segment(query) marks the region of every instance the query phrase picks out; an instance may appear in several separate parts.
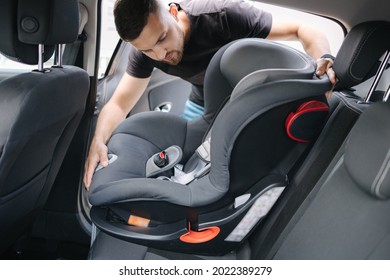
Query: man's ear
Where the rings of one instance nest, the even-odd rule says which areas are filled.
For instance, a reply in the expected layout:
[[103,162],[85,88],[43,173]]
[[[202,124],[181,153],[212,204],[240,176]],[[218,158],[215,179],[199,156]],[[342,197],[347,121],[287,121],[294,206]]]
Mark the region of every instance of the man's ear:
[[173,15],[176,20],[178,20],[178,16],[177,18],[178,12],[178,8],[176,4],[175,3],[171,3],[170,5],[169,3],[169,11],[171,15]]

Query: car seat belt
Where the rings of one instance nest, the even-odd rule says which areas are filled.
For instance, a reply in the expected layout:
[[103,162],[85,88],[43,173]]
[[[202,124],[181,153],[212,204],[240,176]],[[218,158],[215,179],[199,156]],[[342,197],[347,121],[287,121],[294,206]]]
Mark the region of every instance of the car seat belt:
[[202,177],[208,173],[210,169],[211,165],[210,146],[211,136],[208,136],[204,142],[198,147],[195,153],[196,155],[196,163],[194,168],[190,172],[186,173],[182,170],[183,166],[176,165],[174,169],[174,175],[170,179],[175,182],[182,184],[188,184],[194,180]]
[[[66,44],[63,55],[63,64],[68,65],[76,65],[77,60],[80,50],[82,50],[83,43],[87,40],[87,34],[84,30],[84,28],[88,21],[89,16],[88,15],[88,11],[85,5],[81,3],[79,3],[79,24],[78,37],[76,41],[70,44]],[[82,67],[82,62],[78,65],[78,66]]]
[[63,64],[68,65],[75,65],[76,63],[77,58],[83,44],[87,39],[87,36],[84,30],[78,37],[78,38],[75,42],[66,45],[64,50],[63,57]]

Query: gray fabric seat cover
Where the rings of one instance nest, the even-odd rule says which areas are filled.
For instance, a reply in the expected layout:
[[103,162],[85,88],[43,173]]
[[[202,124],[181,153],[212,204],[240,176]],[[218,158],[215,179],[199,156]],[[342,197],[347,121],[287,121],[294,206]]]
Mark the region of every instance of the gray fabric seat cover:
[[[329,89],[330,85],[327,79],[313,79],[314,65],[311,59],[305,55],[288,47],[261,39],[244,39],[233,43],[220,50],[212,60],[206,74],[205,87],[205,116],[190,123],[177,116],[155,112],[140,113],[125,120],[114,133],[108,144],[109,152],[118,156],[117,160],[107,167],[96,172],[94,176],[89,197],[90,203],[96,206],[141,199],[164,201],[184,206],[195,207],[209,204],[221,198],[229,190],[229,171],[230,153],[235,142],[240,133],[251,121],[276,106],[311,96],[321,96]],[[210,174],[187,185],[152,179],[145,179],[145,163],[152,155],[173,145],[181,147],[184,155],[183,163],[192,155],[204,136],[206,127],[226,99],[233,92],[232,100],[218,114],[213,124],[211,135],[211,148],[212,162]],[[244,67],[235,67],[238,58]],[[278,79],[286,79],[281,84],[274,84]],[[238,83],[240,90],[232,90]],[[296,92],[295,96],[290,92]]]
[[[76,130],[83,114],[89,89],[89,76],[83,69],[71,66],[54,67],[41,72],[35,71],[14,76],[0,82],[0,224],[0,252],[5,250],[30,226],[39,210],[43,207]],[[50,58],[54,50],[54,45],[69,43],[77,39],[78,27],[78,0],[64,1],[60,0],[46,1],[38,1],[43,5],[38,7],[36,1],[22,0],[18,1],[10,0],[1,2],[0,17],[0,25],[3,37],[0,43],[0,51],[9,58],[23,63],[32,64],[38,64],[38,44],[45,45],[45,60]],[[37,32],[27,32],[17,23],[26,18],[35,18],[37,25]]]

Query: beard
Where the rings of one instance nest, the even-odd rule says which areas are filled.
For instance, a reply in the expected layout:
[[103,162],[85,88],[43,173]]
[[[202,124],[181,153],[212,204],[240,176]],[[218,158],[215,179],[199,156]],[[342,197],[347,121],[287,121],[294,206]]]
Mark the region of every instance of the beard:
[[166,63],[174,66],[179,64],[182,59],[183,55],[183,51],[177,50],[173,50],[175,51],[171,51],[166,55],[166,59],[162,60]]
[[166,56],[167,60],[164,59],[164,62],[170,65],[178,65],[181,61],[183,57],[184,50],[184,46],[185,36],[183,31],[177,25],[178,39],[179,45],[173,50],[168,52]]

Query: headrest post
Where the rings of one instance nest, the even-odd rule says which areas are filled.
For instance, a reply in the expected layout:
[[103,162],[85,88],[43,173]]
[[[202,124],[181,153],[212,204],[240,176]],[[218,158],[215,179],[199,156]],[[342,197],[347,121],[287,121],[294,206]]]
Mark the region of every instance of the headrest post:
[[60,67],[62,67],[63,62],[62,59],[62,52],[63,46],[62,44],[58,44],[57,47],[57,65],[55,66]]
[[384,56],[384,58],[377,72],[373,83],[365,100],[366,103],[369,102],[369,101],[377,86],[383,73],[386,68],[388,62],[390,58],[390,50],[387,50]]
[[38,70],[39,72],[43,72],[44,70],[43,53],[44,55],[44,46],[43,44],[39,44],[38,47]]
[[390,95],[390,85],[389,85],[385,94],[383,98],[383,102],[387,102]]

